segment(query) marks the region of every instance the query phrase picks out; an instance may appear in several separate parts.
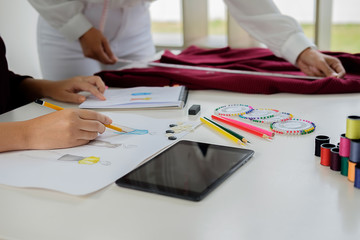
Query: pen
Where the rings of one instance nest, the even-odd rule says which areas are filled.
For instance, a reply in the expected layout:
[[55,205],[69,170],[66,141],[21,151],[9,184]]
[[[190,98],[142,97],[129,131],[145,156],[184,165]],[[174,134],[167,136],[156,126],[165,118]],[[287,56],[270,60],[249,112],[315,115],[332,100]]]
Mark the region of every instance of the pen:
[[[65,109],[61,107],[47,102],[40,99],[36,99],[38,100],[35,100],[35,103],[51,108],[55,110],[61,110]],[[121,132],[123,132],[123,130],[119,127],[109,124],[104,124],[105,127]]]
[[242,141],[244,143],[250,143],[245,137],[233,131],[232,130],[225,127],[211,120],[206,117],[204,117],[205,119],[222,129],[227,132],[231,134]]
[[254,126],[249,124],[244,123],[236,120],[224,117],[220,117],[218,116],[212,115],[212,118],[238,128],[253,134],[260,137],[267,139],[272,139],[270,138],[274,136],[274,133]]
[[212,129],[228,138],[236,143],[240,144],[244,144],[241,140],[229,133],[219,127],[202,117],[199,119],[206,125]]

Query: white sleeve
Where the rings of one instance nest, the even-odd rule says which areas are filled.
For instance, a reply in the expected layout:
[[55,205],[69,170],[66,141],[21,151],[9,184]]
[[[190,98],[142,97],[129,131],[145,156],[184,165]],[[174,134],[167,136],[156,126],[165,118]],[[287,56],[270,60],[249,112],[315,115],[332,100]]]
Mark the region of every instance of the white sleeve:
[[265,44],[276,56],[284,58],[295,66],[298,55],[304,50],[309,47],[315,47],[315,45],[305,36],[301,27],[297,21],[294,18],[281,14],[279,10],[273,2],[272,0],[224,0],[228,7],[230,13],[239,24],[253,37],[257,40]]
[[84,3],[80,1],[64,0],[28,0],[30,3],[49,24],[56,29],[66,38],[70,40],[76,40],[93,26],[83,14],[82,12],[84,8]]

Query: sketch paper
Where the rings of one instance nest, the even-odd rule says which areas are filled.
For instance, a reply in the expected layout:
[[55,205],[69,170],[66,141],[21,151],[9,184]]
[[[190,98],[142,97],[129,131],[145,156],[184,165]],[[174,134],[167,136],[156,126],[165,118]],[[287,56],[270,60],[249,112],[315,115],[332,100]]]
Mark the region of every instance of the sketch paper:
[[104,94],[107,100],[102,101],[91,95],[78,107],[83,108],[141,108],[164,107],[182,107],[183,101],[181,97],[184,86],[176,86],[174,87],[145,87],[123,88],[114,88],[106,90]]
[[[105,187],[132,170],[140,163],[157,153],[168,146],[175,143],[175,141],[171,141],[165,133],[170,124],[178,122],[180,120],[168,119],[156,119],[133,114],[110,113],[104,113],[112,118],[114,123],[121,125],[128,126],[135,129],[146,129],[150,132],[144,135],[128,134],[120,134],[114,130],[108,129],[92,143],[82,146],[72,148],[52,150],[31,150],[0,153],[0,184],[3,184],[20,187],[29,187],[49,189],[75,195],[83,195],[91,193]],[[184,131],[176,134],[178,140],[188,133],[188,131]],[[193,122],[186,122],[195,127],[199,124],[199,121]],[[80,165],[79,160],[83,158],[87,158]]]

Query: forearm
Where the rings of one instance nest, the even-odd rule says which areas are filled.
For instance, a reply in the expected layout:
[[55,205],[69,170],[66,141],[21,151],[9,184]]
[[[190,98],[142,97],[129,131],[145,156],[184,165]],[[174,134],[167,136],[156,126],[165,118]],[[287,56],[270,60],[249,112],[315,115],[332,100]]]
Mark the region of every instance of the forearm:
[[[20,85],[20,89],[23,95],[28,102],[36,100],[36,99],[46,97],[53,98],[60,93],[66,91],[73,91],[69,89],[67,90],[62,87],[65,82],[65,80],[61,81],[56,81],[58,82],[41,79],[26,78],[22,81]],[[71,87],[73,85],[71,84],[75,78],[71,79],[66,80],[69,82]],[[59,100],[63,100],[61,99],[56,99]]]
[[22,121],[20,122],[8,122],[0,123],[0,152],[11,151],[16,150],[29,149],[29,144],[27,130],[27,126],[26,121]]
[[40,80],[29,78],[27,78],[22,81],[19,87],[21,96],[29,102],[39,98],[45,97],[64,102],[81,103],[85,100],[84,96],[77,93],[84,91],[89,92],[101,100],[105,100],[103,94],[105,90],[105,85],[103,81],[99,77],[95,76],[79,76],[59,81]]
[[20,89],[25,99],[29,102],[39,98],[46,97],[46,93],[47,89],[51,83],[50,81],[46,80],[42,80],[30,78],[27,78],[22,81],[20,85]]

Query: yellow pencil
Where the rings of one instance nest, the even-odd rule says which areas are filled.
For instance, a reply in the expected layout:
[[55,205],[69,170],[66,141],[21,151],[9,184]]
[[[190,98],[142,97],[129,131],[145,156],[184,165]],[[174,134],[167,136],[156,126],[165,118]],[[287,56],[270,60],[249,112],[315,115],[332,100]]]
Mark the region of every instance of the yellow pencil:
[[236,143],[244,145],[244,144],[241,140],[229,133],[212,123],[202,117],[200,119],[204,124],[208,126],[212,129],[228,138]]
[[124,132],[122,128],[109,124],[104,124],[105,127],[115,130],[119,132]]
[[[39,99],[35,100],[35,103],[37,103],[44,106],[51,108],[55,110],[61,110],[65,109],[61,107],[47,102]],[[119,127],[109,124],[104,124],[105,127],[121,132],[123,132],[123,130]]]
[[[63,110],[63,108],[58,106],[51,103],[46,102],[38,99],[38,100],[35,101],[35,102],[47,107],[51,108],[55,110]],[[41,101],[42,103],[39,102]]]

